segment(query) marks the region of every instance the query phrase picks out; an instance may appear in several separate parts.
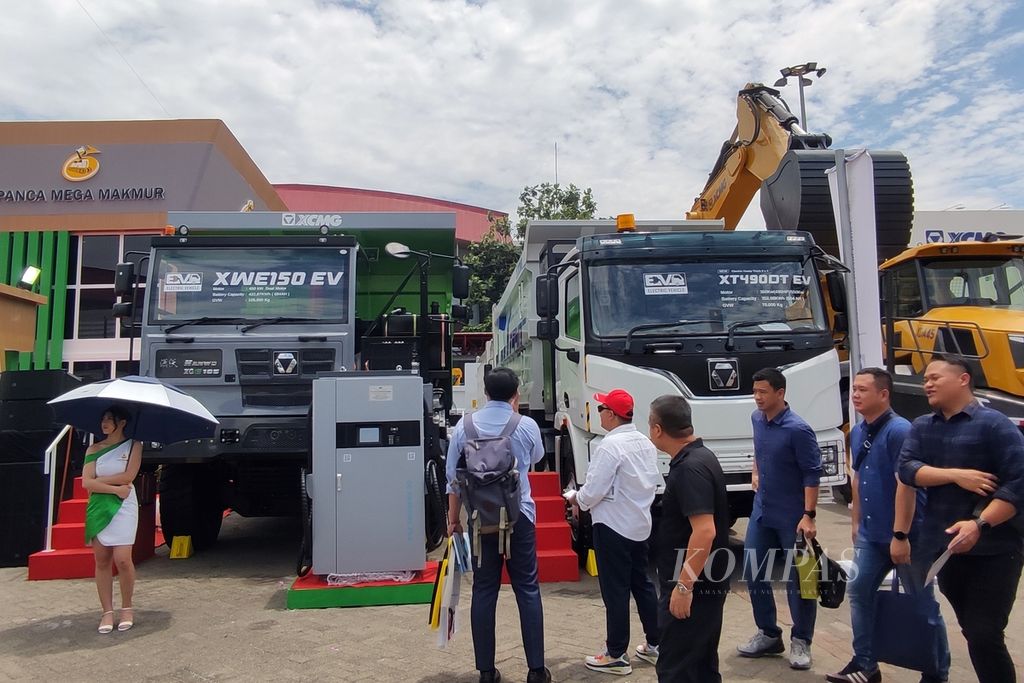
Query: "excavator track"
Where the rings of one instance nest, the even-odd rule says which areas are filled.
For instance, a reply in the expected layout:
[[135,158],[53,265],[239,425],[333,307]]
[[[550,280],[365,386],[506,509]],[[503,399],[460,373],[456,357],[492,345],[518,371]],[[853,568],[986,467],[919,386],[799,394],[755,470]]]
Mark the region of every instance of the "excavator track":
[[[828,181],[825,171],[835,165],[835,152],[830,150],[790,150],[783,158],[774,174],[762,184],[760,200],[767,229],[803,230],[811,233],[817,245],[833,256],[839,257],[838,240]],[[870,150],[874,172],[877,242],[879,263],[905,250],[911,234],[914,202],[912,177],[906,156],[899,152]]]

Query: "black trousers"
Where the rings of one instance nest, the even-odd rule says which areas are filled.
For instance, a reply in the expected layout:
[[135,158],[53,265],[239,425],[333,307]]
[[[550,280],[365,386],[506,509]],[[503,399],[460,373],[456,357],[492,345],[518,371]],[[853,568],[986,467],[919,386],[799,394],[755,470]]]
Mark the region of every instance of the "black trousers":
[[1015,599],[1024,561],[1024,555],[1018,552],[985,556],[958,555],[951,557],[938,576],[940,589],[953,607],[963,634],[967,641],[971,660],[980,683],[1013,683],[1017,680],[1014,665],[1006,646],[1004,634]]
[[628,649],[630,637],[630,625],[629,602],[632,593],[648,644],[655,646],[659,645],[657,593],[654,584],[648,576],[648,549],[646,541],[634,541],[622,536],[604,524],[594,524],[593,535],[598,571],[599,584],[606,613],[606,650],[611,657],[621,657]]
[[720,683],[722,679],[719,669],[718,649],[723,623],[723,615],[728,589],[725,585],[714,588],[698,588],[694,594],[690,617],[684,620],[675,619],[669,611],[669,601],[676,584],[672,583],[662,583],[659,607],[659,619],[661,626],[661,641],[657,666],[658,681],[662,683]]

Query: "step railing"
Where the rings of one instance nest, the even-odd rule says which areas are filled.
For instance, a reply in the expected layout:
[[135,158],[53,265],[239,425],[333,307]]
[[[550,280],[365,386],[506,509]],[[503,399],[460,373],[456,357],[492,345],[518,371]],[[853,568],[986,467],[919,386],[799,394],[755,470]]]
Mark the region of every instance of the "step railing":
[[43,474],[48,476],[47,517],[45,544],[45,551],[50,552],[52,548],[52,530],[54,522],[54,499],[56,495],[56,481],[58,448],[65,438],[69,438],[74,428],[70,425],[66,425],[45,451],[44,468]]

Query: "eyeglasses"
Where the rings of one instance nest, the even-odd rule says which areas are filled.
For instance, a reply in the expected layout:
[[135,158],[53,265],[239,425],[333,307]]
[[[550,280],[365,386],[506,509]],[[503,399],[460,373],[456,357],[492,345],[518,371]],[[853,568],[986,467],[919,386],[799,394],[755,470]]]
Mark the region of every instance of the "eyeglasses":
[[598,412],[600,413],[606,411],[610,411],[611,409],[606,406],[602,404],[597,407]]

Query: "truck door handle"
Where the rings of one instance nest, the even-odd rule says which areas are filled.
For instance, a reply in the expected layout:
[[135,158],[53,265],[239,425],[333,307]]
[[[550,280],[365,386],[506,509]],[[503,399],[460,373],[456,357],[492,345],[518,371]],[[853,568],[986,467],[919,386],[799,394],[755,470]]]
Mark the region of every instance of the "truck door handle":
[[756,344],[758,348],[775,347],[783,349],[794,348],[794,343],[792,340],[784,338],[766,338],[757,340]]
[[336,474],[336,488],[337,492],[341,492],[342,488],[342,475],[343,474],[340,473]]

